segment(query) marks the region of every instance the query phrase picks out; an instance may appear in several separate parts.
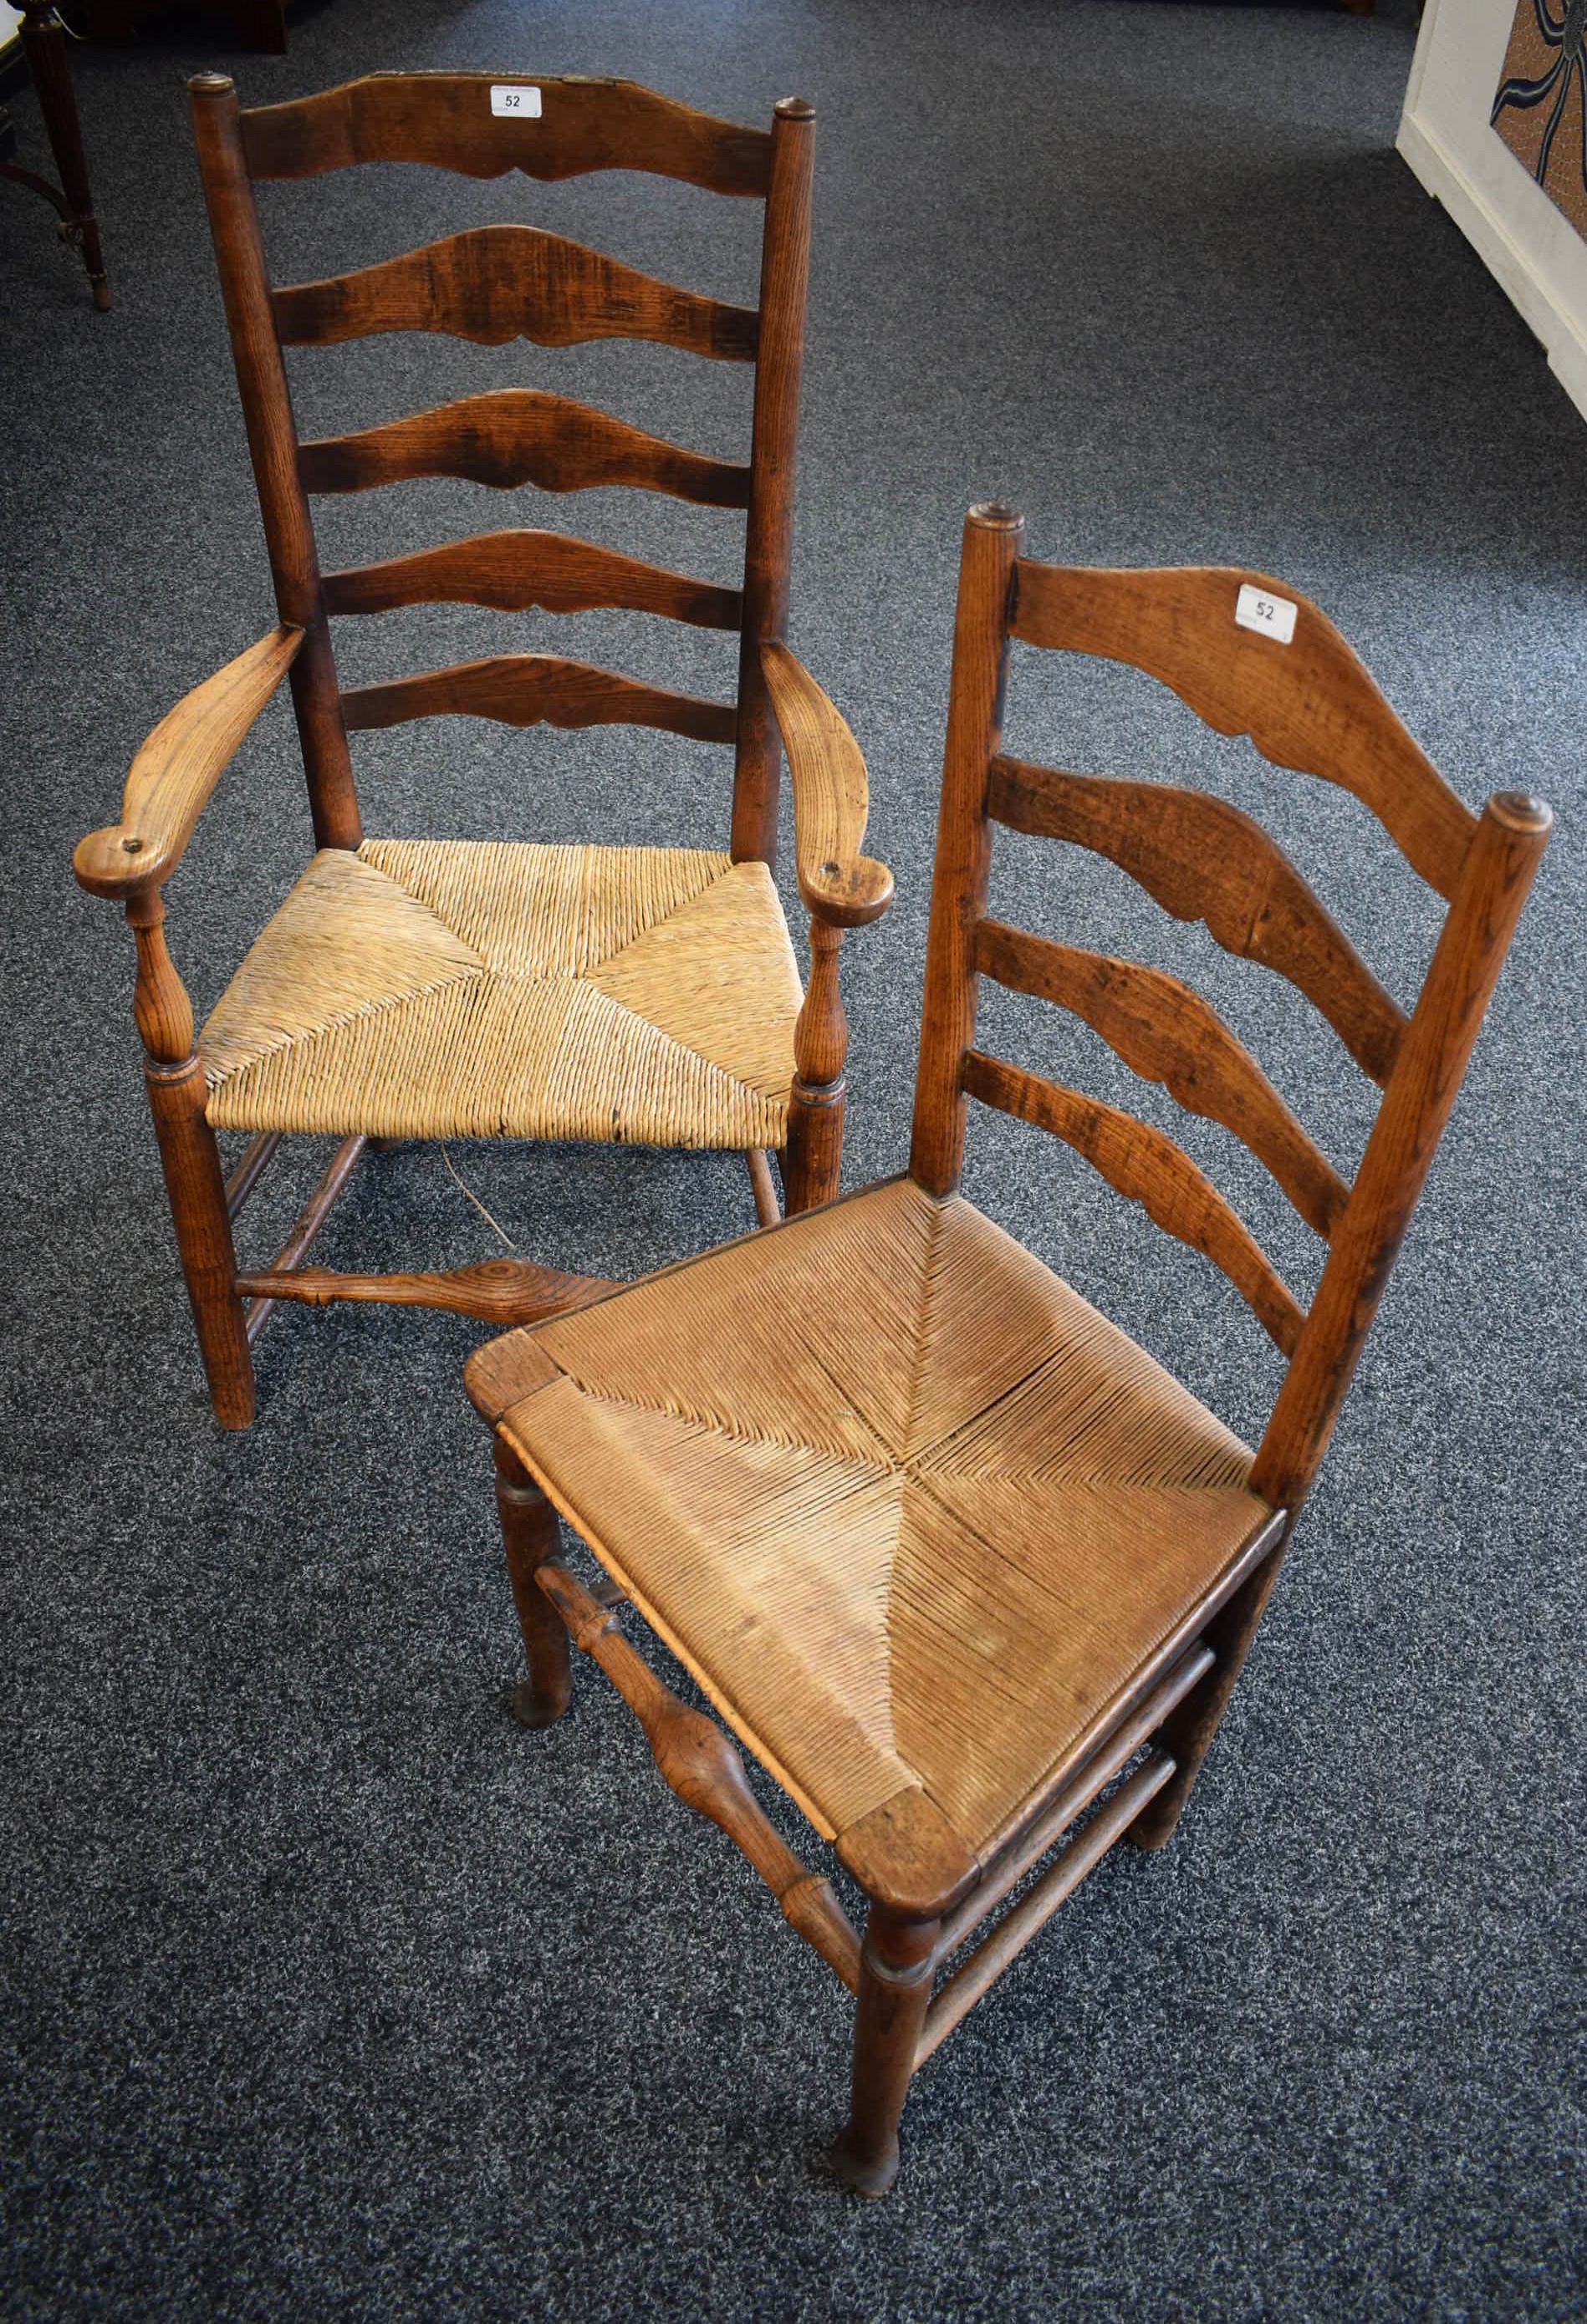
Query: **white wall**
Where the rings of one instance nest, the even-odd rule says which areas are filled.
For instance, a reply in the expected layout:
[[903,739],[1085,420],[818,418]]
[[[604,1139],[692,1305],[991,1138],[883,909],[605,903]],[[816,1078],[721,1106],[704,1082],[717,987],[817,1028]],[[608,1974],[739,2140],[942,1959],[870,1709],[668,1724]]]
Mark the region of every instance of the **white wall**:
[[1398,142],[1398,150],[1428,191],[1441,200],[1547,350],[1551,365],[1582,413],[1587,417],[1587,244],[1490,126],[1489,119],[1514,17],[1514,0],[1428,0],[1416,47]]
[[18,12],[0,0],[0,49],[6,47],[15,37],[15,25],[19,20]]

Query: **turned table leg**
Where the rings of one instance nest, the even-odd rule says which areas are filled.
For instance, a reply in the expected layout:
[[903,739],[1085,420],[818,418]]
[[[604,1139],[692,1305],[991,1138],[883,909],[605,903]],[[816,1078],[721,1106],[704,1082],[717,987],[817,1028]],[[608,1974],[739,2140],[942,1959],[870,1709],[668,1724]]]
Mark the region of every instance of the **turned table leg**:
[[67,58],[65,32],[51,0],[16,0],[23,12],[20,32],[65,198],[62,234],[80,246],[96,308],[108,309],[111,300]]

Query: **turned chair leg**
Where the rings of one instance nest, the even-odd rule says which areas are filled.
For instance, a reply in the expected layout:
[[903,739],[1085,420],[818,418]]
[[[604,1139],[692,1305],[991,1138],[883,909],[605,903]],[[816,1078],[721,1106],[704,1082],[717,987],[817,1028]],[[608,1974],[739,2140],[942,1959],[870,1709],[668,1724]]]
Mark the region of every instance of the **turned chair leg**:
[[235,1290],[236,1266],[217,1144],[206,1117],[207,1084],[202,1063],[193,1055],[174,1065],[146,1059],[146,1082],[180,1258],[214,1411],[223,1427],[245,1429],[254,1416],[255,1391],[244,1304]]
[[810,929],[811,979],[795,1030],[795,1071],[790,1093],[784,1177],[789,1217],[834,1199],[839,1192],[844,1102],[844,1068],[848,1032],[838,986],[838,955],[844,930],[813,918]]
[[571,1696],[570,1642],[562,1618],[534,1579],[538,1566],[554,1557],[558,1547],[556,1512],[500,1434],[495,1434],[496,1494],[509,1574],[527,1655],[528,1675],[514,1691],[513,1709],[521,1723],[531,1729],[548,1728],[564,1714]]
[[898,2174],[900,2153],[898,2131],[933,1983],[932,1956],[939,1932],[939,1922],[905,1921],[872,1904],[861,1957],[861,1976],[856,2014],[850,2117],[829,2153],[835,2174],[854,2191],[872,2198],[886,2194]]

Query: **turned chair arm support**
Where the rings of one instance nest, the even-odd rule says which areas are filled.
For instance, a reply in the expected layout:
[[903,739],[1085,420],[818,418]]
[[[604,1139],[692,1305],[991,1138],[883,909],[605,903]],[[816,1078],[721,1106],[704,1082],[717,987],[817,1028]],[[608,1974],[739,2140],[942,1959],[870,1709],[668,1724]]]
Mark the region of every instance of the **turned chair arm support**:
[[798,879],[801,898],[816,919],[840,928],[874,921],[886,909],[893,892],[893,877],[887,865],[860,854],[869,809],[865,762],[851,731],[827,696],[785,644],[770,641],[760,645],[761,664],[788,760],[794,794]]
[[161,886],[174,870],[219,776],[294,660],[304,638],[301,628],[285,625],[272,632],[185,696],[152,731],[137,753],[126,781],[120,823],[93,832],[79,843],[72,858],[77,879],[89,891],[125,902]]

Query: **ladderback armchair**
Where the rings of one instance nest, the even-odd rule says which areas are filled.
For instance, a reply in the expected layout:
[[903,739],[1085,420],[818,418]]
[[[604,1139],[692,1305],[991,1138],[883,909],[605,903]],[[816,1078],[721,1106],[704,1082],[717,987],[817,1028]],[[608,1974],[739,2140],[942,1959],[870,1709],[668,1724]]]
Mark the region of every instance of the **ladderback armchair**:
[[[1474,816],[1444,781],[1324,614],[1263,575],[1226,570],[1082,571],[1026,559],[1020,518],[996,504],[973,510],[964,537],[909,1172],[476,1351],[469,1393],[494,1430],[500,1513],[529,1665],[518,1713],[543,1726],[567,1707],[570,1639],[601,1664],[641,1717],[667,1783],[737,1841],[796,1926],[857,1997],[851,2110],[833,2160],[852,2188],[880,2194],[898,2170],[898,2123],[910,2076],[1120,1836],[1155,1849],[1173,1831],[1244,1660],[1444,1124],[1551,824],[1540,801],[1501,791]],[[1401,1010],[1259,824],[1214,796],[1170,783],[1058,772],[1001,752],[1010,640],[1131,664],[1168,686],[1213,728],[1361,799],[1447,911],[1413,1012]],[[1287,1360],[1281,1388],[1255,1453],[1142,1350],[957,1192],[971,1099],[1055,1133],[1167,1232],[1221,1268]],[[1277,971],[1315,1004],[1379,1101],[1358,1168],[1347,1180],[1209,1004],[1176,978],[988,917],[988,872],[1000,828],[1094,850],[1233,955]],[[1324,1248],[1316,1291],[1304,1308],[1232,1206],[1176,1141],[1140,1119],[978,1047],[976,996],[983,978],[1075,1011],[1132,1071],[1243,1141]],[[836,1856],[869,1900],[863,1941],[825,1877],[804,1865],[762,1813],[728,1737],[666,1687],[617,1627],[624,1605],[649,1623]],[[592,1548],[608,1579],[591,1590],[558,1552],[558,1512]]]
[[[136,755],[118,823],[88,836],[74,856],[81,884],[124,905],[137,938],[136,1019],[180,1251],[215,1410],[225,1425],[246,1426],[254,1407],[251,1343],[276,1300],[360,1299],[427,1305],[507,1323],[589,1296],[592,1281],[505,1258],[446,1271],[360,1276],[306,1267],[308,1247],[369,1141],[456,1136],[616,1140],[744,1152],[761,1222],[780,1214],[767,1154],[779,1152],[790,1213],[832,1196],[839,1180],[846,1032],[836,986],[842,933],[886,909],[891,875],[860,852],[867,814],[865,766],[848,728],[785,642],[810,217],[814,108],[786,98],[765,132],[735,126],[624,80],[385,73],[300,100],[243,112],[229,79],[207,74],[190,83],[193,121],[281,624],[179,704]],[[383,839],[364,834],[347,735],[442,713],[571,729],[622,721],[720,745],[734,754],[730,840],[724,850]],[[617,168],[652,172],[764,208],[760,300],[754,309],[690,293],[557,235],[523,225],[484,225],[331,280],[272,287],[252,189],[377,161],[419,162],[488,180],[515,170],[543,181]],[[642,338],[753,372],[748,462],[708,457],[540,388],[506,386],[346,435],[299,440],[281,353],[398,331],[443,332],[489,345]],[[719,586],[556,531],[505,530],[348,570],[320,572],[309,503],[430,475],[561,493],[621,484],[744,516],[743,586]],[[222,770],[281,680],[291,683],[317,851],[198,1032],[163,935],[163,892]],[[557,613],[611,606],[737,637],[735,698],[702,700],[549,653],[510,653],[370,686],[340,685],[330,622],[437,600]],[[285,1133],[337,1137],[332,1162],[272,1268],[239,1272],[231,1223]],[[772,874],[781,754],[791,768],[799,894],[810,916],[811,982],[803,991]],[[227,1182],[216,1131],[252,1134]]]

